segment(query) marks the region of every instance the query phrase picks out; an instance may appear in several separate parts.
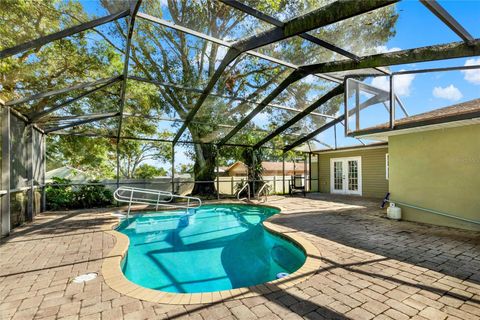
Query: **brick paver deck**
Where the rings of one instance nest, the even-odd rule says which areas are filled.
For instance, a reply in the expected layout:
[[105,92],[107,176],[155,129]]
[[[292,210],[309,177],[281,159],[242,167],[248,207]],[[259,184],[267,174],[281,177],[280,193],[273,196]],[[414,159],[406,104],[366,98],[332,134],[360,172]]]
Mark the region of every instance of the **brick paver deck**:
[[[121,295],[109,288],[102,279],[101,265],[114,245],[114,238],[105,231],[116,218],[107,210],[75,212],[67,214],[42,214],[31,224],[15,230],[11,236],[0,243],[0,319],[209,319],[425,319],[480,319],[480,233],[404,222],[396,222],[385,219],[376,202],[357,198],[329,197],[316,195],[314,199],[273,197],[268,203],[282,208],[285,214],[273,217],[270,222],[294,229],[314,244],[320,251],[322,260],[327,266],[315,272],[314,276],[292,288],[263,296],[206,305],[170,305],[150,303]],[[71,283],[74,277],[87,272],[99,272],[99,278],[84,284]]]

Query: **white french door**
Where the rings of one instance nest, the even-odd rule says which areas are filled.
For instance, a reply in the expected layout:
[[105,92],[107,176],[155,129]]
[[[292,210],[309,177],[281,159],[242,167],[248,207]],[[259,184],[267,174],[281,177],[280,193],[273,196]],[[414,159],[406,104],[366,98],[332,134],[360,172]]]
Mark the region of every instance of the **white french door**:
[[332,158],[330,161],[330,189],[331,193],[341,194],[345,194],[362,195],[362,185],[361,162],[361,157],[349,157],[347,158]]

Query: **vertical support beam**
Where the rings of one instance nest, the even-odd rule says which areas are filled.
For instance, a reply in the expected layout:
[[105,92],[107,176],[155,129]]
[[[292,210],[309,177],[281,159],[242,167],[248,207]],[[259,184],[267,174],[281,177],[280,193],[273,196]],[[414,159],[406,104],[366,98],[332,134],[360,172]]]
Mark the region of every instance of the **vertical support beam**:
[[120,116],[119,121],[117,139],[117,143],[120,138],[122,128],[123,118],[123,114],[125,102],[125,98],[127,82],[128,74],[130,53],[131,47],[131,41],[133,34],[135,19],[137,13],[141,4],[142,0],[137,0],[130,3],[130,16],[128,22],[128,27],[126,43],[125,54],[124,60],[122,85],[120,95],[120,105],[119,110]]
[[256,160],[256,156],[255,151],[252,147],[253,165],[253,173],[252,178],[253,176],[252,189],[252,194],[253,198],[255,198],[256,192],[256,164],[257,166]]
[[355,113],[356,129],[357,131],[360,130],[360,92],[360,88],[358,84],[357,84],[355,88]]
[[175,143],[172,143],[172,157],[171,166],[172,164],[171,173],[171,191],[173,195],[175,192],[175,180],[174,182],[175,176]]
[[0,120],[2,123],[1,129],[2,141],[2,162],[1,166],[2,174],[2,187],[7,193],[0,197],[2,198],[1,205],[2,205],[1,212],[1,236],[8,236],[10,232],[10,199],[11,195],[10,191],[11,187],[10,182],[10,168],[11,158],[10,129],[10,107],[6,106],[5,107],[2,101],[0,105],[0,111],[2,116]]
[[120,154],[119,145],[119,141],[117,138],[116,145],[116,182],[117,190],[120,186]]
[[309,152],[308,157],[308,177],[309,175],[308,184],[308,191],[311,192],[312,178],[312,169],[311,165],[312,163],[311,158],[312,154],[313,153]]
[[320,173],[320,155],[318,154],[316,154],[317,160],[317,182],[318,192],[320,193],[321,191],[320,186],[321,188]]
[[336,151],[337,148],[337,138],[336,123],[334,126],[334,147]]
[[33,175],[34,177],[33,170],[33,158],[34,154],[33,147],[33,125],[30,124],[25,126],[26,134],[26,150],[27,148],[26,157],[26,165],[27,183],[29,188],[27,198],[27,221],[32,221],[34,213],[34,187],[33,179],[34,181]]
[[348,110],[349,84],[348,77],[345,77],[344,82],[344,86],[345,90],[344,95],[344,107],[345,121],[344,130],[345,128],[345,136],[348,136],[349,130],[348,126],[349,116]]
[[217,146],[216,152],[216,156],[215,160],[216,166],[216,177],[217,181],[216,182],[217,200],[221,199],[220,198],[219,185],[219,160],[218,162],[219,155],[219,151]]
[[392,75],[390,75],[390,114],[389,125],[390,129],[393,129],[395,124],[395,101],[394,82],[394,76]]
[[41,208],[41,212],[47,211],[46,210],[46,185],[45,187],[46,181],[46,135],[42,133],[41,140],[41,146],[42,160],[41,158],[42,164],[42,168],[41,179],[40,183],[42,187],[42,192],[41,203],[42,201]]
[[282,155],[282,182],[283,180],[282,187],[282,191],[284,195],[285,193],[285,152],[283,152]]
[[276,172],[275,175],[273,177],[273,193],[276,194]]

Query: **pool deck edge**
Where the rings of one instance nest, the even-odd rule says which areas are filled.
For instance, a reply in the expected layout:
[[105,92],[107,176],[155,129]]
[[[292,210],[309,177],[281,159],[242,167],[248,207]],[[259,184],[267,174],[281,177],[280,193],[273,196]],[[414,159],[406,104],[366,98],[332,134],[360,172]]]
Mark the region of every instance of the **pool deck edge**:
[[[115,238],[115,243],[114,247],[109,254],[103,261],[101,271],[104,279],[107,285],[118,293],[134,298],[150,302],[177,305],[185,305],[215,303],[230,300],[235,300],[262,295],[289,288],[306,280],[312,276],[319,270],[322,265],[320,258],[320,252],[310,241],[299,235],[297,231],[277,225],[268,221],[271,217],[262,223],[264,228],[271,233],[276,234],[293,242],[299,246],[306,253],[306,259],[304,264],[295,272],[283,278],[253,286],[220,291],[201,293],[173,293],[150,289],[138,285],[128,280],[123,273],[121,267],[121,263],[128,250],[129,244],[129,237],[113,229],[118,226],[120,220],[109,225],[109,230],[106,232]],[[274,207],[280,210],[280,215],[285,213],[280,208]]]

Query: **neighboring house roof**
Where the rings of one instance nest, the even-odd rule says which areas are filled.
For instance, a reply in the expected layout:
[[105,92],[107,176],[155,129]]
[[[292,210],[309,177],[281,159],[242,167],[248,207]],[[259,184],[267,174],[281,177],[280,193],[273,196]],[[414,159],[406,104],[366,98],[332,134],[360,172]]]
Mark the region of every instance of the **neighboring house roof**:
[[[275,162],[263,161],[262,164],[263,170],[266,172],[277,171],[281,171],[283,166],[283,162]],[[285,162],[285,171],[293,171],[295,167],[295,171],[303,171],[304,169],[304,163],[302,162],[297,163],[289,162]],[[238,166],[241,166],[241,169],[246,170],[247,166],[242,162],[241,161],[237,161],[230,166],[228,167],[222,167],[224,168],[224,172],[227,172]]]
[[66,166],[58,168],[49,171],[45,173],[45,176],[46,182],[51,182],[54,176],[55,177],[83,182],[90,179],[89,175],[85,172],[81,170]]
[[417,129],[408,131],[418,131],[431,130],[442,127],[466,125],[476,123],[480,123],[480,99],[475,99],[469,101],[437,109],[432,111],[419,114],[401,119],[395,120],[395,128],[391,130],[388,128],[388,124],[384,124],[377,126],[364,129],[355,132],[355,136],[360,137],[375,137],[380,138],[399,133],[393,133],[400,130],[402,134],[408,129]]

